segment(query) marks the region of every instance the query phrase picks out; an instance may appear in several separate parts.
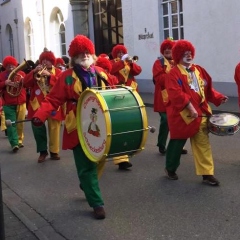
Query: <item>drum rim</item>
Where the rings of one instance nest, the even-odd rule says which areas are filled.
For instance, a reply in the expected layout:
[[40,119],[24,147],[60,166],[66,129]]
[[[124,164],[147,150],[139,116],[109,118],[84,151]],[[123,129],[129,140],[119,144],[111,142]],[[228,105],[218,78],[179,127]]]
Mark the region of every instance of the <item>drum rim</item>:
[[[108,112],[106,102],[102,96],[103,95],[99,94],[99,91],[92,89],[88,88],[81,94],[78,100],[77,107],[77,117],[76,115],[77,123],[77,127],[78,137],[83,150],[85,154],[88,158],[91,161],[96,163],[106,159],[107,158],[107,154],[109,151],[111,145],[112,135],[110,123],[110,116],[106,113]],[[106,125],[106,134],[107,132],[106,141],[106,147],[103,153],[100,157],[95,157],[89,152],[85,142],[83,138],[82,131],[81,121],[81,108],[82,102],[84,98],[88,93],[92,93],[96,96],[100,103],[103,109],[103,114],[105,119]]]

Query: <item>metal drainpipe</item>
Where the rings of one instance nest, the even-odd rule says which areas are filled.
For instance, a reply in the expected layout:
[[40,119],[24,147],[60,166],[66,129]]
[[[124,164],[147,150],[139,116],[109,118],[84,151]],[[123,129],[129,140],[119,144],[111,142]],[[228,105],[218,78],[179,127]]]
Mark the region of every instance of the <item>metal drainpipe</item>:
[[45,23],[45,11],[44,4],[44,0],[42,0],[42,11],[43,23],[43,27],[44,41],[44,47],[46,47],[46,38]]

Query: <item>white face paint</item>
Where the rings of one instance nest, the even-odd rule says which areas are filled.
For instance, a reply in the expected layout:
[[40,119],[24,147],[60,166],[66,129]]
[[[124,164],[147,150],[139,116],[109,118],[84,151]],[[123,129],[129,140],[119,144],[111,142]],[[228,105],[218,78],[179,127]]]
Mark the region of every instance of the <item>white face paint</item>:
[[186,51],[183,56],[183,57],[180,61],[181,64],[188,66],[192,63],[193,60],[191,51]]
[[187,57],[183,57],[183,59],[182,59],[184,63],[187,63],[188,64],[192,62],[192,59],[190,59]]

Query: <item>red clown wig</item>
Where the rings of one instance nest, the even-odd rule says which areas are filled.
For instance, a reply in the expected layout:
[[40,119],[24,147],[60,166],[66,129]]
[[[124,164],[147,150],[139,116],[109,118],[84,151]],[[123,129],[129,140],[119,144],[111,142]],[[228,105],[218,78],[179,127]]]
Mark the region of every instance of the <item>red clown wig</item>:
[[185,52],[190,51],[192,55],[192,58],[194,58],[195,54],[195,49],[191,42],[184,40],[178,40],[172,49],[172,55],[174,62],[178,64],[183,57]]
[[160,53],[163,54],[166,49],[172,49],[175,43],[173,39],[167,38],[168,39],[164,40],[160,46]]
[[54,52],[48,51],[44,51],[40,54],[39,59],[39,61],[41,64],[43,60],[47,60],[51,62],[53,66],[54,65],[55,65],[56,58],[55,57],[53,53]]
[[56,58],[56,64],[54,65],[58,65],[59,64],[65,66],[65,63],[63,59],[61,58]]
[[13,57],[11,56],[7,56],[3,59],[3,63],[2,64],[5,69],[6,69],[7,65],[12,65],[16,67],[18,64],[17,60]]
[[77,35],[72,41],[70,44],[68,52],[70,57],[74,57],[81,53],[83,53],[87,52],[91,54],[95,54],[95,50],[94,45],[90,39],[83,35]]
[[123,45],[119,45],[121,44],[117,45],[114,47],[113,46],[112,53],[113,58],[117,58],[117,56],[120,51],[124,53],[122,54],[126,54],[127,52],[127,48]]
[[105,57],[98,57],[97,61],[96,61],[95,65],[100,67],[104,69],[105,69],[109,74],[112,68],[112,65],[110,61],[111,60],[109,60]]

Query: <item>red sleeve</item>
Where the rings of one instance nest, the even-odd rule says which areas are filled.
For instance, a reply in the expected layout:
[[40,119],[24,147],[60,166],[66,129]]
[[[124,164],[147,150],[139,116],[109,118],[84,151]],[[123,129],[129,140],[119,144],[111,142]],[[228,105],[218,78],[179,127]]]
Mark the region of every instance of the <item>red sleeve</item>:
[[132,76],[136,76],[140,74],[142,72],[142,68],[140,66],[135,63],[131,63],[130,66],[131,68],[130,73]]
[[121,60],[116,62],[117,61],[111,60],[112,68],[110,73],[114,75],[117,74],[120,70],[124,68],[125,66],[124,62],[122,61]]

